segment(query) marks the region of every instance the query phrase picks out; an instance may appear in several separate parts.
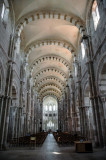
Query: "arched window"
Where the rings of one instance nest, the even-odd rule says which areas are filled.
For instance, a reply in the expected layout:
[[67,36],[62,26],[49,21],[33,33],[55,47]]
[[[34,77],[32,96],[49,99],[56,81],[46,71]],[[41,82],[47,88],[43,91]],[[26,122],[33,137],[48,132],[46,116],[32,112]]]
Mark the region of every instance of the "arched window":
[[56,110],[56,106],[54,104],[53,109],[54,112]]
[[82,59],[84,59],[85,55],[85,48],[84,43],[81,43],[82,56]]
[[75,73],[75,78],[77,75],[77,65],[75,63],[74,69]]
[[5,12],[5,6],[4,2],[2,6],[1,19],[3,20]]
[[6,25],[8,21],[9,9],[9,5],[7,0],[4,0],[3,4],[2,5],[1,19],[4,25],[5,24]]
[[97,1],[95,0],[92,7],[92,15],[94,23],[94,27],[96,31],[96,29],[100,18],[100,16],[98,8]]
[[45,108],[46,112],[48,110],[48,106],[46,104]]
[[50,104],[49,109],[49,111],[52,111],[52,106]]

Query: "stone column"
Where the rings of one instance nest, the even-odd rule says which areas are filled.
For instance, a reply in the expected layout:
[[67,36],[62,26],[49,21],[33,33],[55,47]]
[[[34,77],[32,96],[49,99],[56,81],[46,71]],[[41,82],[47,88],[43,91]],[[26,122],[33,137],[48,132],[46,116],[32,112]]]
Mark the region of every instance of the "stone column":
[[24,107],[23,94],[24,89],[23,88],[24,84],[23,77],[22,73],[23,74],[21,70],[21,75],[20,88],[20,99],[19,103],[20,101],[19,106],[19,112],[18,116],[19,114],[18,120],[19,124],[18,122],[18,137],[22,136],[23,135],[22,132],[23,118],[24,118],[23,111],[24,108],[22,107]]
[[3,106],[1,120],[0,135],[0,141],[1,147],[0,147],[1,149],[6,147],[7,138],[7,134],[9,119],[9,112],[11,103],[11,99],[10,94],[11,96],[12,81],[13,72],[12,69],[12,61],[9,61],[7,75],[6,84],[5,91],[5,95],[3,103]]
[[21,54],[20,53],[20,46],[21,40],[20,36],[16,35],[15,36],[15,45],[14,56],[14,60],[18,59],[17,58],[17,55]]
[[4,95],[1,95],[0,98],[0,127],[1,125],[1,120],[3,107]]
[[67,133],[68,129],[68,123],[67,110],[67,93],[65,91],[64,104],[64,123],[65,121],[64,126],[64,131],[66,131]]
[[61,104],[59,100],[58,102],[58,129],[60,132],[61,128]]
[[24,126],[23,131],[23,135],[24,137],[27,133],[27,126],[26,125],[27,121],[27,117],[26,113],[23,113],[24,119]]
[[86,123],[86,117],[85,106],[83,106],[82,109],[82,113],[83,125],[83,136],[86,137],[86,126],[87,128]]
[[[63,101],[61,101],[59,102],[60,106],[60,111],[61,109],[60,114],[60,121],[59,125],[60,123],[60,127],[58,126],[60,129],[60,131],[63,131],[63,121],[64,123],[63,116]],[[59,119],[57,120],[59,121]]]
[[31,133],[34,133],[34,111],[35,113],[34,108],[34,91],[32,90],[31,105]]
[[27,105],[26,114],[27,112],[26,117],[26,123],[27,133],[31,132],[30,131],[30,123],[31,109],[31,92],[30,81],[28,78],[28,80],[27,84],[28,82],[27,87]]
[[67,117],[68,125],[67,123],[68,127],[67,125],[68,129],[68,132],[70,132],[70,90],[68,84],[66,87],[66,93],[68,94],[66,94],[67,108]]
[[76,132],[76,128],[75,119],[76,115],[75,108],[75,86],[74,81],[72,75],[70,75],[71,81],[71,96],[72,100],[71,98],[72,104],[71,103],[72,110],[72,114],[71,112],[72,120],[72,131],[75,132]]
[[98,98],[96,86],[95,79],[94,69],[92,57],[93,54],[90,37],[86,36],[83,36],[83,40],[86,47],[87,57],[87,63],[89,78],[90,93],[91,95],[91,101],[93,109],[93,114],[95,129],[95,141],[96,145],[104,146],[103,145],[103,138],[101,125],[100,112],[99,100]]
[[18,124],[17,128],[18,128],[17,130],[18,134],[17,132],[18,137],[22,136],[22,107],[18,107]]
[[5,94],[4,100],[3,103],[3,107],[1,120],[2,124],[1,122],[0,133],[0,148],[2,149],[4,148],[5,150],[7,143],[7,139],[8,129],[9,119],[9,115],[11,103],[11,92],[12,88],[13,72],[13,63],[14,63],[13,61],[14,57],[15,41],[15,37],[16,36],[12,35],[10,37],[10,42],[9,47],[8,56],[10,60],[8,62],[7,76],[6,79]]

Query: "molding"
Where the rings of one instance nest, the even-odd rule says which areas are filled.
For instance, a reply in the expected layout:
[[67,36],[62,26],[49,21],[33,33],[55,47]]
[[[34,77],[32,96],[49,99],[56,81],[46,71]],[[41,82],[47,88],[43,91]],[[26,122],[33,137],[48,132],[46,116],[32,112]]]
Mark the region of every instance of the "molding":
[[50,12],[44,11],[38,11],[36,12],[31,12],[25,15],[18,20],[16,26],[17,24],[16,29],[16,33],[17,31],[18,35],[20,35],[24,27],[31,22],[36,21],[42,19],[57,19],[64,20],[70,22],[70,23],[78,28],[81,34],[84,30],[85,32],[85,24],[79,17],[75,17],[75,15],[72,16],[67,14],[63,14],[55,11],[48,11]]
[[38,93],[41,94],[42,94],[46,92],[47,91],[51,91],[52,93],[52,91],[57,93],[58,95],[62,95],[62,92],[56,88],[50,87],[49,88],[45,89],[47,88],[42,88],[42,90]]
[[61,87],[55,83],[51,82],[47,83],[46,83],[38,87],[38,92],[41,90],[45,87],[52,86],[57,87],[61,92],[63,89],[61,85]]
[[65,59],[64,58],[57,55],[53,55],[49,54],[51,55],[40,56],[42,57],[38,58],[35,60],[33,62],[30,66],[31,69],[32,67],[32,69],[36,66],[40,64],[38,63],[40,63],[47,60],[56,61],[60,62],[65,65],[68,69],[71,69],[71,66],[69,62]]
[[26,47],[24,51],[25,51],[26,55],[26,56],[30,54],[35,48],[38,48],[42,46],[53,45],[63,47],[67,49],[72,53],[77,52],[77,51],[73,46],[73,45],[68,42],[59,40],[44,40],[40,41],[35,41],[31,43]]
[[[34,75],[34,79],[36,80],[40,75],[47,72],[52,71],[59,73],[64,79],[67,79],[68,77],[65,72],[62,71],[55,67],[47,67],[49,68],[44,68],[39,71]],[[35,79],[35,77],[36,77],[36,78]]]
[[55,76],[48,76],[44,78],[42,78],[38,83],[37,81],[37,85],[39,88],[40,84],[44,83],[44,81],[50,81],[48,80],[53,81],[51,80],[55,81],[56,81],[60,84],[65,87],[65,82],[62,81],[62,80]]

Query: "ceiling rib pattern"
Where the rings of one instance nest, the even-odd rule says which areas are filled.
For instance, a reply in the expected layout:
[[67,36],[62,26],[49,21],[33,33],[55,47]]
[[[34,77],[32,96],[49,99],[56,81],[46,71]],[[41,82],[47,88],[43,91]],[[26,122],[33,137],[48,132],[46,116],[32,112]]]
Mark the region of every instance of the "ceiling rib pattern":
[[45,88],[45,87],[52,86],[53,88],[53,86],[57,88],[62,92],[62,87],[54,83],[48,83],[41,85],[39,89],[38,87],[38,92]]
[[[60,0],[56,1],[42,0],[13,0],[13,4],[16,20],[16,34],[21,37],[21,48],[25,54],[25,61],[27,65],[29,71],[28,75],[32,77],[33,81],[33,87],[35,87],[39,95],[39,99],[43,100],[44,97],[50,95],[60,100],[64,94],[67,83],[69,79],[69,75],[72,70],[73,72],[73,57],[77,55],[78,53],[81,34],[85,34],[86,15],[87,7],[88,3],[89,5],[89,0]],[[20,7],[20,3],[22,4]]]
[[59,100],[60,100],[60,96],[56,93],[50,92],[46,92],[46,93],[39,95],[40,97],[41,102],[42,101],[44,97],[50,96],[54,97]]
[[36,85],[36,86],[40,87],[39,86],[45,83],[49,83],[50,81],[50,83],[55,81],[56,84],[59,84],[63,87],[65,87],[65,82],[60,79],[58,78],[60,77],[52,76],[46,76],[46,77],[37,82]]
[[29,55],[34,49],[42,46],[53,45],[59,46],[63,47],[67,49],[72,53],[75,53],[76,49],[70,44],[68,42],[53,40],[44,40],[42,41],[34,42],[26,47],[25,51],[26,55],[26,56],[30,56]]
[[56,91],[51,89],[52,90],[44,90],[46,91],[40,94],[39,95],[39,96],[41,99],[46,96],[49,95],[54,95],[60,100],[61,99],[61,95]]
[[48,67],[50,68],[45,68],[41,70],[34,75],[34,79],[36,80],[40,75],[41,77],[41,74],[46,74],[46,72],[48,72],[52,71],[53,73],[53,71],[60,74],[65,80],[67,79],[68,75],[65,75],[67,74],[57,68],[53,67]]
[[46,92],[47,91],[53,91],[57,93],[61,96],[62,92],[55,87],[54,87],[48,86],[50,87],[47,87],[43,89],[38,93],[41,94],[42,94]]
[[73,25],[77,27],[80,31],[81,32],[83,32],[85,30],[84,25],[85,25],[83,21],[77,17],[68,15],[66,14],[57,13],[53,12],[49,13],[51,12],[34,12],[36,13],[31,13],[26,15],[23,17],[18,21],[17,30],[16,30],[18,34],[19,35],[20,35],[24,27],[29,23],[33,21],[36,21],[42,19],[59,19],[64,20],[69,22]]
[[57,55],[58,56],[54,55],[45,55],[47,56],[43,56],[39,58],[34,61],[33,62],[30,66],[31,69],[35,69],[33,68],[36,67],[38,65],[40,65],[40,63],[48,60],[51,61],[55,61],[63,63],[68,69],[71,69],[71,66],[69,62],[65,59]]

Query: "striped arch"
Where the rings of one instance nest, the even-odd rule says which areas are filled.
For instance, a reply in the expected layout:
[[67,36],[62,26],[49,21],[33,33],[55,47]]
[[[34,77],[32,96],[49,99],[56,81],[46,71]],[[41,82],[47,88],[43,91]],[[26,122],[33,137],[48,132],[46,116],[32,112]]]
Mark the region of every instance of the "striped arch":
[[47,60],[51,60],[60,62],[64,64],[68,69],[71,69],[71,66],[69,62],[65,59],[57,55],[58,56],[54,55],[44,55],[46,56],[42,56],[34,61],[33,62],[30,66],[31,69],[35,69],[33,68],[38,65],[42,62]]
[[51,82],[47,83],[49,82],[47,82],[43,84],[38,87],[38,92],[42,90],[42,88],[50,86],[54,86],[57,87],[61,92],[63,90],[62,86],[59,85],[55,83]]
[[50,96],[58,100],[59,102],[60,98],[60,97],[54,93],[45,93],[45,94],[41,96],[40,101],[42,102],[44,98],[48,97],[49,96]]
[[53,80],[54,80],[62,86],[65,87],[65,83],[60,79],[58,78],[60,77],[52,76],[48,76],[44,78],[42,78],[38,83],[37,81],[36,86],[38,86],[38,87],[44,83],[48,81],[51,82]]
[[56,99],[61,99],[61,97],[62,96],[58,95],[59,94],[53,91],[44,91],[46,92],[39,95],[40,99],[43,99],[45,96],[50,95],[54,95],[58,98]]
[[52,85],[47,85],[49,86],[46,86],[42,88],[40,88],[42,89],[38,92],[41,93],[46,90],[50,90],[48,89],[53,90],[57,90],[59,92],[57,93],[62,93],[62,90],[58,88],[57,87]]
[[49,68],[45,68],[39,71],[34,75],[34,79],[36,80],[40,75],[47,72],[52,71],[59,73],[64,79],[67,79],[68,77],[65,72],[62,71],[55,67],[47,67]]
[[67,42],[63,41],[58,40],[60,41],[54,40],[44,40],[42,41],[37,41],[33,42],[26,47],[25,52],[26,56],[30,56],[28,55],[36,48],[38,48],[42,46],[52,45],[59,46],[63,47],[67,49],[73,54],[75,51],[76,53],[76,49],[72,46],[73,45]]
[[55,89],[49,88],[50,89],[46,89],[39,93],[39,95],[43,94],[43,93],[48,92],[51,91],[49,92],[53,92],[57,93],[60,97],[62,94],[62,93]]
[[17,22],[16,33],[20,36],[21,33],[24,27],[28,24],[33,21],[36,21],[40,19],[57,19],[64,20],[69,22],[75,26],[80,30],[80,33],[84,33],[82,32],[85,31],[85,25],[83,21],[79,18],[74,16],[75,15],[71,16],[66,14],[62,14],[58,12],[57,13],[55,12],[51,12],[40,11],[36,12],[27,14],[24,16]]

